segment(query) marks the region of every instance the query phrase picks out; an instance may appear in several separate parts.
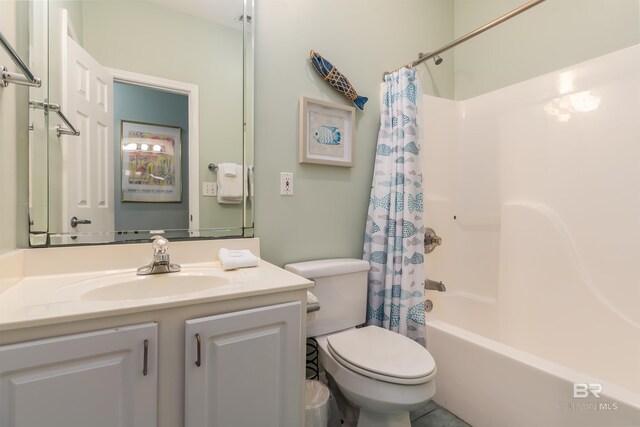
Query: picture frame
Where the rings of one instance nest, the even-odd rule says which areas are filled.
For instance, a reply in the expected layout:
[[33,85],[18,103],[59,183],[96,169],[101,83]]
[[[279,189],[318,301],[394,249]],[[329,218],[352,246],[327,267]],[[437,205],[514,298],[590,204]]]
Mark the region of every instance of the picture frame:
[[354,167],[355,117],[355,108],[325,101],[310,98],[302,96],[300,100],[299,135],[299,163],[308,163],[347,167]]
[[159,203],[182,203],[181,132],[181,127],[170,126],[132,121],[121,120],[121,202]]

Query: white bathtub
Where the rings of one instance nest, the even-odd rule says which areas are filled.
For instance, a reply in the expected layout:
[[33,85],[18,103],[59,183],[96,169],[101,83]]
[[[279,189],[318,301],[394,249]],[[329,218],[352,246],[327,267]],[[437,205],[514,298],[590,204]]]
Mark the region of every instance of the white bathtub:
[[640,187],[640,95],[640,45],[464,101],[451,101],[425,96],[423,162],[425,197],[425,223],[443,237],[443,244],[425,258],[427,278],[445,283],[448,292],[427,291],[427,297],[435,302],[433,311],[427,314],[427,345],[438,367],[435,400],[475,427],[576,426],[640,426]]
[[[457,327],[443,321],[431,320],[427,327],[428,348],[437,362],[436,392],[435,401],[475,427],[583,427],[640,426],[640,396],[622,388]],[[599,384],[603,387],[599,398],[591,397],[585,399],[573,398],[574,383]]]

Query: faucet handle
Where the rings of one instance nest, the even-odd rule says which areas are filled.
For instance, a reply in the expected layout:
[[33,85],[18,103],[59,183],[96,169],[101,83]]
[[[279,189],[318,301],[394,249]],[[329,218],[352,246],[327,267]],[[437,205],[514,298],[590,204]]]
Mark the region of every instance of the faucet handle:
[[163,254],[167,252],[168,248],[169,241],[164,237],[159,235],[156,235],[152,237],[152,245],[154,252],[154,254]]

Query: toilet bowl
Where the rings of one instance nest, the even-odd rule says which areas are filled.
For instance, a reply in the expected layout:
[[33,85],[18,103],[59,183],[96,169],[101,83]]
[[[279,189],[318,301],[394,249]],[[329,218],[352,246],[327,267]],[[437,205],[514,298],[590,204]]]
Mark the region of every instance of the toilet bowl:
[[322,366],[333,378],[341,391],[351,404],[360,409],[357,427],[410,427],[409,411],[421,406],[430,400],[435,393],[434,379],[436,371],[435,362],[426,349],[409,339],[390,331],[373,326],[349,330],[335,334],[317,337]]
[[358,327],[366,321],[367,291],[369,265],[366,261],[355,259],[330,259],[285,265],[285,269],[314,281],[315,285],[311,292],[317,297],[320,308],[307,323],[307,336],[317,338],[320,358],[323,367],[352,406],[359,408],[357,427],[410,427],[410,411],[428,402],[435,393],[435,381],[436,368],[434,359],[426,349],[409,338],[376,326]]

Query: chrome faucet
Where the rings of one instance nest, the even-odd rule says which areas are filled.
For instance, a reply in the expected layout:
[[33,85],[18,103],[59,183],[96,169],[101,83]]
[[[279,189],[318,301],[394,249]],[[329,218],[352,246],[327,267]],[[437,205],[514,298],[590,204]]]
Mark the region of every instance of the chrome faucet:
[[147,265],[137,269],[137,275],[147,275],[156,274],[177,272],[181,270],[181,265],[170,263],[170,257],[168,251],[168,247],[169,241],[162,236],[157,235],[152,237],[152,245],[154,253],[153,256],[153,261]]
[[424,283],[424,289],[427,290],[435,290],[440,292],[444,292],[447,290],[446,289],[445,285],[441,282],[439,282],[427,279]]

